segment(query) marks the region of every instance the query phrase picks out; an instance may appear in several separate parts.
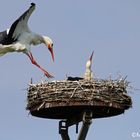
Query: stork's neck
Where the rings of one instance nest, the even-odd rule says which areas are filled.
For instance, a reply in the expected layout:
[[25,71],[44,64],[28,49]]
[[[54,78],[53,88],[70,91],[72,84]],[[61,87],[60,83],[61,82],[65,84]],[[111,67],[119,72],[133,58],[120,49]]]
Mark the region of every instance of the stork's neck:
[[90,61],[92,60],[88,60],[86,64],[86,69],[91,69],[92,62]]
[[43,37],[41,35],[34,33],[33,34],[31,44],[36,45],[43,43]]

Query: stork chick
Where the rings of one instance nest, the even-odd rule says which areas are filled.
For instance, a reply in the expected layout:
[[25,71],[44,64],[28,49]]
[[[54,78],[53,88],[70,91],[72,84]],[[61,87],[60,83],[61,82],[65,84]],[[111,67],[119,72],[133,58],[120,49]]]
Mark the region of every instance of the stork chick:
[[87,80],[91,80],[93,78],[93,74],[91,69],[92,63],[92,59],[94,52],[95,51],[93,51],[89,59],[86,64],[86,70],[84,75],[84,79]]

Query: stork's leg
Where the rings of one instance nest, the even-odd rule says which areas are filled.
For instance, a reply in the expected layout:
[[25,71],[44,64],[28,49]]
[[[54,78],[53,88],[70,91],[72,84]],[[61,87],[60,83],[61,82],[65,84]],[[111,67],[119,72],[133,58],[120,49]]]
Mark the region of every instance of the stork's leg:
[[30,52],[28,53],[27,54],[27,55],[31,61],[33,65],[34,64],[35,65],[44,72],[45,76],[49,77],[47,78],[52,78],[54,77],[50,74],[43,68],[36,62],[31,52]]

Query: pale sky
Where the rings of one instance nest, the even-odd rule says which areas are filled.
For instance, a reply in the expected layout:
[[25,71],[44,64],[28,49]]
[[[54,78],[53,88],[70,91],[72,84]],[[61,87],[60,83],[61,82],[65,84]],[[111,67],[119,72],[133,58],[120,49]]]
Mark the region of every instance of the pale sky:
[[[29,21],[29,27],[35,32],[51,37],[54,43],[55,63],[52,62],[51,57],[47,49],[42,45],[37,46],[32,48],[33,55],[42,66],[55,76],[54,80],[64,80],[66,75],[75,76],[82,76],[85,70],[85,64],[91,53],[94,49],[93,64],[92,69],[95,77],[107,79],[111,75],[113,79],[117,78],[119,75],[126,76],[131,86],[135,89],[128,89],[129,93],[133,101],[133,108],[130,109],[123,114],[115,117],[93,120],[93,123],[90,128],[87,138],[87,140],[95,139],[100,140],[104,139],[109,140],[134,140],[140,139],[140,137],[132,137],[132,132],[138,132],[140,135],[140,125],[139,120],[140,116],[140,112],[139,108],[140,104],[140,82],[139,78],[140,66],[139,62],[140,58],[140,0],[73,0],[69,1],[63,0],[44,0],[40,1],[36,0],[21,1],[17,0],[1,0],[0,9],[0,30],[2,31],[10,27],[10,26],[23,12],[29,8],[31,2],[36,3],[36,8]],[[21,53],[10,53],[0,58],[0,119],[0,139],[3,140],[36,140],[40,139],[53,140],[62,140],[58,132],[58,120],[40,119],[27,114],[29,112],[25,109],[27,104],[26,99],[28,84],[32,77],[35,83],[37,83],[41,80],[43,73],[38,68],[31,64],[27,56]],[[71,127],[69,131],[71,139],[74,140],[78,135],[75,134],[75,127]]]

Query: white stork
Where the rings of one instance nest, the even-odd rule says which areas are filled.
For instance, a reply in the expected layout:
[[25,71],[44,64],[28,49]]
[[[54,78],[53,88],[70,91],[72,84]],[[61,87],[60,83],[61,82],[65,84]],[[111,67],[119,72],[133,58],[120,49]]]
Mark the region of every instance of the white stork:
[[87,80],[91,80],[93,78],[93,74],[91,69],[92,63],[92,59],[94,52],[95,51],[93,51],[89,59],[86,64],[86,70],[84,75],[84,79]]
[[39,69],[41,69],[48,78],[52,78],[53,76],[50,74],[37,63],[34,58],[31,52],[31,45],[37,45],[43,43],[47,46],[51,54],[53,61],[54,61],[53,47],[53,43],[51,39],[50,38],[46,36],[42,36],[38,34],[31,31],[28,26],[28,21],[32,13],[35,9],[35,4],[33,3],[31,3],[31,5],[28,10],[23,13],[11,26],[10,29],[6,30],[7,31],[0,32],[0,56],[1,56],[9,52],[22,52],[28,56],[32,63],[32,64],[36,65]]

